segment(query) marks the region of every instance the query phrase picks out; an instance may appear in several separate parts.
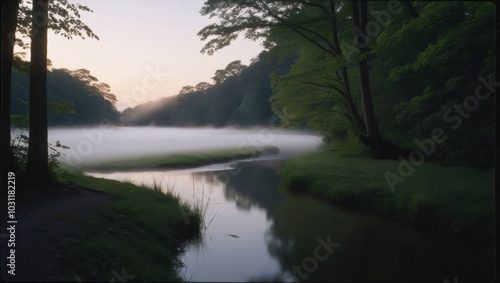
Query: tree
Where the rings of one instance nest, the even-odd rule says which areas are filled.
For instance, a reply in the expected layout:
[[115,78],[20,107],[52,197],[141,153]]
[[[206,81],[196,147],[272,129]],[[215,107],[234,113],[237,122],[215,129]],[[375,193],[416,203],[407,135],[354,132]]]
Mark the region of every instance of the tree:
[[211,78],[213,79],[215,84],[220,84],[230,77],[239,75],[246,67],[247,66],[243,65],[239,59],[228,64],[225,69],[221,70],[223,69],[216,70],[215,75]]
[[[401,99],[391,106],[394,113],[393,118],[399,127],[392,130],[400,140],[413,140],[416,135],[420,139],[431,136],[435,128],[449,129],[451,125],[453,134],[447,135],[447,140],[436,149],[433,157],[449,164],[482,166],[489,167],[493,166],[494,147],[494,110],[493,95],[487,95],[489,91],[493,91],[489,75],[494,74],[495,20],[494,4],[488,2],[414,2],[418,18],[398,18],[391,22],[383,33],[378,37],[376,47],[372,49],[378,54],[392,54],[383,63],[388,71],[387,80],[398,85]],[[475,106],[470,99],[475,96],[477,87],[485,100],[478,99],[479,103]],[[465,102],[470,103],[466,108],[473,109],[477,106],[477,110],[472,112],[462,108]],[[448,122],[451,116],[455,119],[457,124]],[[460,116],[455,109],[464,113],[464,117]]]
[[89,70],[84,69],[80,69],[72,71],[66,69],[62,69],[67,72],[72,76],[82,82],[85,83],[87,88],[89,92],[96,95],[100,95],[104,98],[109,101],[114,105],[116,104],[117,100],[116,95],[112,94],[109,84],[103,82],[99,82],[97,78],[91,75]]
[[199,83],[195,86],[195,90],[199,92],[201,92],[205,91],[211,87],[212,87],[212,84],[205,82],[201,82]]
[[[97,35],[84,23],[80,20],[81,12],[93,12],[89,7],[79,4],[72,4],[67,1],[69,0],[60,0],[56,1],[49,1],[48,9],[51,13],[48,13],[48,28],[56,33],[68,39],[71,39],[76,36],[85,39],[85,37],[99,39]],[[19,8],[18,19],[18,24],[17,28],[22,37],[16,39],[16,44],[25,49],[29,49],[29,38],[31,37],[32,21],[32,15],[31,11],[32,5],[32,0],[22,0]]]
[[184,86],[179,92],[179,94],[182,94],[191,93],[196,91],[196,88],[192,86]]
[[47,190],[50,183],[50,179],[48,161],[48,143],[47,120],[47,40],[48,0],[41,0],[37,2],[33,1],[33,10],[32,23],[33,27],[31,46],[30,79],[30,102],[29,133],[29,140],[28,157],[26,167],[26,176],[29,181],[43,190]]
[[13,60],[13,54],[17,21],[17,15],[20,1],[8,1],[2,4],[2,16],[1,39],[1,122],[1,132],[2,138],[1,143],[2,165],[2,178],[6,177],[3,173],[8,171],[7,168],[13,169],[13,161],[12,152],[10,146],[10,126],[11,82],[11,75]]
[[[351,1],[352,5],[352,15],[354,30],[356,47],[359,49],[360,53],[358,61],[361,93],[362,103],[366,128],[366,132],[369,138],[376,139],[380,139],[381,137],[375,116],[370,88],[370,83],[369,79],[367,58],[369,51],[366,32],[367,18],[367,2],[362,0],[360,4],[361,16],[358,15],[358,1]],[[357,39],[361,39],[361,42]]]
[[[33,8],[38,8],[31,11],[30,7],[31,1],[7,1],[2,4],[2,89],[1,93],[2,109],[1,123],[2,127],[2,154],[2,164],[7,164],[11,158],[10,154],[11,150],[10,145],[10,101],[11,91],[10,87],[11,73],[11,69],[14,55],[13,52],[14,43],[26,49],[30,45],[25,41],[29,37],[33,39],[38,36],[45,34],[45,39],[38,37],[34,41],[38,45],[43,45],[43,41],[45,41],[45,48],[33,54],[36,62],[35,66],[30,65],[30,72],[35,71],[36,75],[34,91],[44,91],[42,90],[35,90],[36,87],[43,87],[43,71],[41,71],[40,66],[45,65],[45,79],[48,59],[46,57],[46,33],[47,28],[53,29],[56,34],[60,34],[69,39],[75,36],[94,38],[98,39],[91,29],[80,20],[80,11],[93,12],[88,7],[78,4],[71,4],[66,0],[48,2],[43,0],[39,3],[32,3]],[[47,150],[46,146],[47,142],[43,142],[43,129],[35,130],[39,145],[41,156]],[[34,164],[38,162],[42,162],[36,152],[35,144],[30,152],[35,155],[31,160],[30,174],[35,174]],[[45,110],[33,110],[39,115],[43,116],[44,112],[46,118],[47,106],[46,98],[42,104],[42,108],[45,104]],[[39,176],[44,184],[48,176],[41,176],[46,173],[40,173]],[[21,38],[16,38],[16,29],[21,34]],[[45,172],[45,166],[42,166],[41,171]],[[46,130],[46,119],[45,117],[45,132]],[[42,55],[44,49],[45,51],[45,56]],[[41,158],[47,160],[49,157]],[[47,13],[50,8],[51,13]],[[37,105],[35,109],[41,107]]]
[[[276,1],[231,1],[211,0],[206,1],[201,11],[201,15],[207,15],[211,17],[217,16],[221,19],[221,23],[215,23],[207,26],[198,33],[202,40],[212,37],[202,49],[202,53],[212,54],[217,50],[229,45],[231,41],[237,38],[240,32],[244,32],[246,38],[252,39],[265,38],[264,45],[268,48],[276,47],[276,42],[269,40],[273,31],[291,31],[309,43],[313,48],[317,48],[318,52],[323,52],[337,60],[339,73],[337,79],[342,85],[331,90],[340,93],[345,101],[345,106],[351,120],[360,130],[364,132],[364,124],[352,98],[347,72],[346,61],[342,62],[343,57],[338,38],[336,7],[334,1],[307,1],[303,0],[297,1],[286,0]],[[324,31],[329,31],[328,35]]]

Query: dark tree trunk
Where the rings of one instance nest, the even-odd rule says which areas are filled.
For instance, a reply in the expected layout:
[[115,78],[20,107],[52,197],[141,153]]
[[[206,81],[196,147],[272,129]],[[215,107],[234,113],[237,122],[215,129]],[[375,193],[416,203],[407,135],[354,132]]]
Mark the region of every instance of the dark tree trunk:
[[[365,125],[354,103],[350,89],[349,80],[347,72],[347,68],[344,66],[342,69],[342,77],[345,94],[343,95],[345,100],[348,107],[348,111],[351,118],[355,125],[363,132],[365,131]],[[332,19],[331,18],[333,37],[335,50],[338,57],[342,56],[338,36],[338,29],[337,31],[335,4],[334,0],[330,0],[330,12]]]
[[33,16],[31,42],[30,84],[30,105],[29,134],[29,142],[28,157],[26,169],[26,177],[28,181],[39,189],[44,190],[48,189],[50,182],[48,163],[48,140],[47,117],[47,40],[48,0],[33,1]]
[[361,1],[361,16],[361,20],[358,14],[358,1],[352,1],[352,6],[353,20],[355,31],[356,46],[361,51],[361,57],[359,60],[359,68],[360,80],[361,96],[364,115],[367,135],[370,138],[377,139],[381,138],[377,123],[375,116],[370,88],[367,59],[366,56],[369,51],[366,34],[367,14],[367,1]]
[[366,145],[372,148],[374,157],[381,159],[395,159],[400,156],[407,157],[412,152],[394,145],[382,137],[379,130],[375,116],[370,88],[367,59],[367,55],[369,51],[366,34],[367,14],[367,1],[360,1],[360,14],[358,14],[358,1],[351,1],[354,27],[355,39],[356,46],[360,51],[359,67],[361,96],[364,114],[367,136],[360,135],[360,140]]
[[7,193],[7,189],[3,187],[7,185],[6,179],[7,181],[8,172],[18,173],[15,172],[13,154],[10,144],[11,140],[10,130],[11,100],[11,78],[14,46],[15,42],[15,33],[17,22],[17,16],[20,1],[9,1],[2,4],[1,46],[1,111],[1,165],[2,191],[2,197],[5,198]]

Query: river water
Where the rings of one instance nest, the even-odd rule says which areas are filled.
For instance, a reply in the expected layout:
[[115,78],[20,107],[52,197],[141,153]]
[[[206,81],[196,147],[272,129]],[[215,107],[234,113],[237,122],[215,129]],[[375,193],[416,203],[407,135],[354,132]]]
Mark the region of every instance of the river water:
[[282,151],[278,154],[237,162],[217,164],[180,170],[143,171],[139,169],[135,172],[88,172],[92,176],[143,183],[161,183],[165,191],[172,191],[185,201],[204,208],[205,227],[201,243],[194,243],[187,247],[181,258],[185,266],[181,272],[187,281],[301,281],[359,281],[476,282],[493,280],[493,253],[486,245],[466,243],[454,237],[392,221],[357,210],[336,206],[306,195],[293,193],[287,190],[280,177],[279,171],[286,159],[301,153],[314,150],[320,143],[317,137],[308,133],[256,129],[252,130],[214,129],[116,128],[109,132],[99,129],[56,129],[49,131],[49,138],[53,144],[57,140],[72,148],[66,152],[68,166],[86,164],[119,156],[143,155],[234,147],[245,145],[265,146],[270,145],[281,147]]
[[252,162],[241,162],[236,168],[231,164],[220,164],[185,170],[136,172],[91,173],[95,176],[121,180],[132,180],[138,183],[161,182],[165,190],[172,190],[188,202],[201,204],[206,207],[205,220],[207,227],[204,232],[202,242],[188,247],[181,259],[185,266],[182,272],[185,279],[191,281],[235,281],[239,282],[254,281],[262,282],[267,281],[328,281],[360,281],[477,282],[493,279],[493,254],[483,245],[466,244],[450,236],[415,228],[409,225],[391,221],[356,210],[335,206],[311,197],[287,191],[277,172],[283,161],[263,158]]

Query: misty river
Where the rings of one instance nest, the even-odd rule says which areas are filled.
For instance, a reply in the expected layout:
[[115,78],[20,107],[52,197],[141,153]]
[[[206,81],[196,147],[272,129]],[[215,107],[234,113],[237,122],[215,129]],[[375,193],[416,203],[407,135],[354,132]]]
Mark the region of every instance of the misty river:
[[452,282],[457,277],[458,282],[491,280],[490,256],[481,245],[466,244],[448,236],[379,217],[357,210],[333,205],[309,196],[288,191],[278,173],[286,159],[316,149],[322,141],[312,133],[264,128],[247,129],[211,128],[190,129],[145,127],[141,128],[93,128],[49,129],[49,142],[59,142],[70,147],[62,161],[71,166],[76,167],[118,158],[250,146],[277,146],[281,150],[278,154],[261,156],[252,159],[177,170],[140,170],[129,172],[86,172],[92,176],[143,183],[161,182],[165,190],[172,190],[187,202],[203,205],[206,209],[204,217],[206,226],[201,243],[194,243],[187,247],[181,258],[185,266],[181,273],[186,280],[191,281],[417,281]]

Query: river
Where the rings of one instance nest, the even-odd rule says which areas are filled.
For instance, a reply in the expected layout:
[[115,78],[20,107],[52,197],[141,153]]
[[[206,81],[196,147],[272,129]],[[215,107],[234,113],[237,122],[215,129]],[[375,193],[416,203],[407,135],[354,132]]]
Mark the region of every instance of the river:
[[[188,202],[206,208],[204,215],[206,228],[200,243],[194,243],[187,247],[181,258],[185,266],[181,273],[187,281],[328,281],[362,281],[475,282],[493,280],[493,253],[483,245],[466,243],[451,236],[392,221],[357,210],[336,206],[306,195],[293,193],[287,190],[279,175],[279,171],[286,159],[299,153],[314,150],[318,145],[318,140],[309,134],[283,132],[267,139],[272,144],[285,149],[282,153],[234,163],[225,163],[180,170],[121,172],[89,172],[92,176],[143,183],[162,183],[164,190],[172,191]],[[258,131],[237,133],[210,129],[210,135],[216,134],[221,141],[238,145],[243,141],[258,139]],[[161,135],[168,144],[168,137],[182,141],[179,132],[152,133],[146,140],[136,141],[137,133],[128,137],[132,141],[144,145]],[[195,141],[206,147],[208,138],[203,136],[191,136],[189,143]],[[105,140],[127,140],[124,132],[117,137],[103,135],[102,144],[106,146]],[[75,146],[80,139],[65,139]],[[103,153],[107,150],[96,145],[95,150]],[[124,149],[135,150],[122,144],[116,147]],[[52,138],[58,138],[57,134],[52,133]]]

